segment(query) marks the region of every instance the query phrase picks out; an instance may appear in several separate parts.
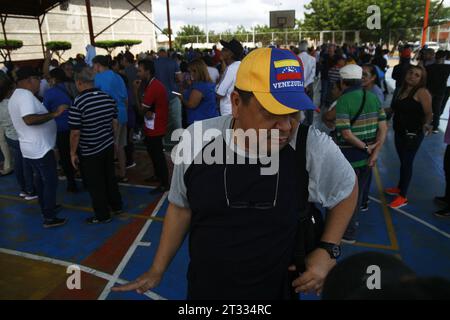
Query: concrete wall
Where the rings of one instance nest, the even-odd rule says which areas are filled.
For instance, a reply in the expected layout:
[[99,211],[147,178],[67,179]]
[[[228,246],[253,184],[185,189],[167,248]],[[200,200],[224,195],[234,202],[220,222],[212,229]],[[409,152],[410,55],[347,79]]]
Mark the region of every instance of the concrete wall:
[[[79,53],[85,54],[85,46],[90,43],[85,4],[85,0],[70,0],[68,10],[63,12],[59,6],[47,13],[42,28],[44,41],[68,41],[72,43],[72,49],[64,53],[62,57],[66,59]],[[131,51],[136,54],[142,51],[156,50],[155,29],[151,23],[137,11],[132,11],[119,22],[99,36],[95,40],[142,39],[142,44],[132,47]],[[37,20],[7,18],[6,29],[8,39],[22,40],[25,44],[22,48],[12,53],[11,57],[13,61],[43,58]],[[91,0],[91,9],[95,35],[132,8],[125,0]],[[144,3],[138,8],[143,12],[154,22],[151,0]],[[106,54],[105,50],[97,48],[97,54]],[[142,0],[130,0],[136,5]],[[118,48],[114,53],[119,52],[125,48]]]

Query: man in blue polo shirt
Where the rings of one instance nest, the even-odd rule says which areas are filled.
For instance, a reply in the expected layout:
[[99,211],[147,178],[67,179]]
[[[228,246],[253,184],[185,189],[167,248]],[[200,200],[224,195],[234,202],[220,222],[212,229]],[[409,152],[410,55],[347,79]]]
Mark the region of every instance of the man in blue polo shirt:
[[[75,171],[71,163],[70,154],[70,131],[68,122],[69,112],[67,109],[63,114],[55,119],[57,127],[57,136],[56,143],[59,153],[60,163],[67,180],[67,191],[70,192],[76,193],[78,190],[75,180]],[[55,112],[60,105],[72,106],[73,98],[72,98],[65,84],[66,78],[64,71],[60,68],[55,68],[49,72],[49,82],[51,87],[45,92],[44,96],[43,103],[49,112]]]
[[97,55],[93,60],[93,68],[96,74],[95,77],[95,87],[110,95],[116,102],[118,110],[118,119],[119,125],[115,142],[117,149],[117,157],[119,161],[119,181],[126,182],[127,178],[125,177],[126,171],[126,160],[124,147],[127,145],[127,123],[128,119],[127,115],[128,99],[128,95],[126,86],[121,76],[109,69],[110,62],[108,56]]

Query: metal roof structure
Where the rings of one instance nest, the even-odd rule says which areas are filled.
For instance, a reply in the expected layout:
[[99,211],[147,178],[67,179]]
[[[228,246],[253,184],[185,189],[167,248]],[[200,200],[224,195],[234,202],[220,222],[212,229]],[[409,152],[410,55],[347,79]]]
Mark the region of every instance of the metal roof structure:
[[21,1],[13,0],[2,0],[0,7],[0,14],[5,15],[13,15],[34,17],[38,17],[44,14],[52,9],[64,1],[58,0],[19,0]]
[[[7,40],[6,30],[5,26],[7,18],[35,19],[38,23],[43,54],[45,57],[45,48],[42,33],[42,26],[46,13],[62,3],[67,2],[62,0],[2,0],[0,7],[0,23],[2,28],[4,39]],[[139,3],[135,4],[128,0],[125,1],[130,5],[131,9],[95,35],[94,31],[91,10],[91,5],[90,0],[85,0],[85,4],[87,16],[90,39],[91,44],[95,46],[95,38],[100,35],[115,24],[121,20],[127,15],[134,11],[138,12],[164,34],[165,32],[148,17],[144,12],[139,9],[140,6],[147,2],[151,4],[151,0],[141,0]],[[169,0],[166,0],[168,24],[170,28]],[[172,47],[171,35],[169,30],[169,46]],[[9,51],[7,56],[11,59]]]

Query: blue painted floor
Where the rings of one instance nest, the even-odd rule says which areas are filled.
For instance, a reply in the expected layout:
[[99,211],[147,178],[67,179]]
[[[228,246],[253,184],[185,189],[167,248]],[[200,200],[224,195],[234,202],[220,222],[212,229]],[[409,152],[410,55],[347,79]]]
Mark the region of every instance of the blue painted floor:
[[[416,159],[413,178],[408,196],[410,204],[399,211],[388,209],[383,201],[390,201],[391,197],[380,194],[380,189],[396,185],[399,172],[399,164],[393,143],[392,130],[390,133],[377,165],[380,180],[373,177],[370,194],[372,199],[368,211],[359,215],[359,227],[356,245],[343,245],[343,258],[362,251],[373,250],[397,255],[419,275],[450,278],[450,220],[440,219],[433,216],[432,212],[439,208],[432,201],[434,196],[443,194],[445,185],[442,164],[444,151],[443,134],[433,135],[425,139]],[[106,243],[109,239],[136,219],[115,219],[112,223],[98,226],[86,226],[83,220],[92,214],[86,210],[91,206],[87,192],[74,195],[64,193],[65,182],[61,181],[58,196],[59,202],[65,205],[60,215],[71,219],[66,227],[49,230],[43,229],[37,203],[18,200],[15,181],[13,175],[0,179],[0,248],[14,250],[76,263],[80,263]],[[153,220],[140,241],[150,246],[138,246],[131,254],[117,278],[129,281],[134,279],[149,268],[157,249],[162,228],[161,221]],[[186,240],[169,268],[159,287],[153,290],[158,296],[168,299],[184,299],[186,292],[186,275],[188,259],[187,242]],[[157,196],[149,195],[149,188],[122,186],[121,192],[125,201],[125,210],[132,214],[142,214],[149,204],[158,200]],[[132,293],[109,293],[105,299],[148,299],[148,297]],[[167,198],[154,216],[163,217],[167,208]]]

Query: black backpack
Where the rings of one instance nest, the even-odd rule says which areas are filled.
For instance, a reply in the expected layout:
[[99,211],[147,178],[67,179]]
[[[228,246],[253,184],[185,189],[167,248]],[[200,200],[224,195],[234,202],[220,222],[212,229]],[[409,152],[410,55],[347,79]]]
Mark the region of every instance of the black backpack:
[[[296,266],[297,270],[295,273],[291,273],[291,279],[293,280],[298,277],[298,274],[305,271],[305,259],[307,255],[315,249],[316,249],[322,235],[324,227],[324,223],[322,213],[315,205],[315,204],[308,201],[309,194],[308,189],[309,176],[306,167],[306,143],[308,134],[309,126],[303,124],[299,126],[296,143],[296,152],[298,157],[298,161],[300,169],[298,178],[302,187],[300,197],[302,205],[299,213],[300,217],[297,230],[292,263]],[[292,299],[298,299],[298,295],[292,290],[291,295]]]

